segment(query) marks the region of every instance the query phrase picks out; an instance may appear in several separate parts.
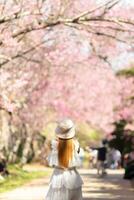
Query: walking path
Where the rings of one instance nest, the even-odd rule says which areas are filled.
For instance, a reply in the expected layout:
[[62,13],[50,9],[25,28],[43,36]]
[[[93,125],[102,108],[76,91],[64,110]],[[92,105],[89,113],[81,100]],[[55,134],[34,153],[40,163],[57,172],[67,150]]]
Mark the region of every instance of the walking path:
[[[128,181],[122,179],[123,171],[124,170],[110,170],[109,169],[108,174],[105,178],[101,178],[97,177],[96,172],[96,170],[81,169],[79,170],[84,180],[83,191],[84,200],[133,200],[134,198],[134,188],[132,189]],[[45,179],[41,179],[33,181],[31,183],[24,186],[11,191],[0,195],[0,200],[43,200],[48,188],[48,186],[49,178],[43,178]]]

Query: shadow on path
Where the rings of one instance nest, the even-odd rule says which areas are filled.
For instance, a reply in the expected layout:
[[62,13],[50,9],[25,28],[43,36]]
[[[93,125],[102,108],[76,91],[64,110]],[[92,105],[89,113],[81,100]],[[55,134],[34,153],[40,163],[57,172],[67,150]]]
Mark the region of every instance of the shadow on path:
[[97,176],[96,174],[96,170],[85,170],[85,172],[81,172],[81,176],[82,175],[84,180],[83,191],[84,200],[113,200],[134,200],[134,188],[132,189],[130,185],[129,181],[123,180],[123,171],[121,170],[110,170],[108,171],[108,175],[102,178]]

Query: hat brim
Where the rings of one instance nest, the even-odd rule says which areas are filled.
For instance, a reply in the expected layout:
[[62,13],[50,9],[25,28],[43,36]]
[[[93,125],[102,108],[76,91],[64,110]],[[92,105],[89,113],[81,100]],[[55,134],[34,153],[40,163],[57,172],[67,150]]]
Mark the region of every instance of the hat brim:
[[70,139],[74,137],[75,135],[75,128],[73,127],[66,132],[64,134],[58,126],[55,131],[56,132],[56,136],[62,139]]

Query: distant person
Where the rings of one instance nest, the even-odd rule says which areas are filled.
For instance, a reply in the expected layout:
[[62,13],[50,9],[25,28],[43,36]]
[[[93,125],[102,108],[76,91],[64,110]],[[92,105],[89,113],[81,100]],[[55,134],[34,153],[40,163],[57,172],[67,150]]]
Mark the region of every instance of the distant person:
[[97,163],[97,171],[98,175],[103,175],[107,174],[106,169],[106,164],[107,150],[106,146],[107,142],[108,141],[104,140],[103,139],[102,144],[100,148],[98,148]]
[[96,168],[97,166],[97,160],[98,154],[98,150],[94,149],[91,149],[90,152],[90,160],[91,166],[92,168]]
[[49,166],[50,166],[54,167],[54,171],[50,180],[49,188],[45,200],[82,200],[82,186],[83,182],[77,170],[75,169],[80,165],[80,161],[79,152],[80,151],[78,142],[75,138],[74,140],[75,132],[75,128],[73,122],[69,119],[67,119],[62,121],[57,125],[56,132],[57,139],[55,139],[52,143],[52,150],[49,156],[48,155],[48,160]]
[[110,168],[111,168],[111,167],[113,163],[113,157],[112,150],[113,149],[109,148],[107,150],[107,167]]
[[114,148],[113,147],[111,151],[112,157],[112,161],[111,168],[114,169],[118,169],[121,165],[121,155],[120,151]]

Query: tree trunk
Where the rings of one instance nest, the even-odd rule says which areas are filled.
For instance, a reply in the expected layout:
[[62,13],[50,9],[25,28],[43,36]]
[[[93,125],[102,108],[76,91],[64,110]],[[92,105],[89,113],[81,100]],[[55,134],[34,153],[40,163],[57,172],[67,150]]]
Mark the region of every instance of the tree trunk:
[[10,163],[14,163],[17,162],[18,156],[18,150],[21,143],[21,139],[18,139],[15,143],[15,144],[12,150],[9,154],[8,160]]
[[0,150],[2,153],[3,154],[7,157],[9,150],[9,146],[11,139],[11,129],[10,125],[11,121],[11,115],[7,112],[4,110],[0,110]]
[[27,134],[26,139],[23,150],[22,154],[21,163],[22,165],[26,164],[30,159],[31,161],[31,159],[33,155],[33,150],[32,143],[33,139],[31,131],[29,125],[26,125],[26,132]]

